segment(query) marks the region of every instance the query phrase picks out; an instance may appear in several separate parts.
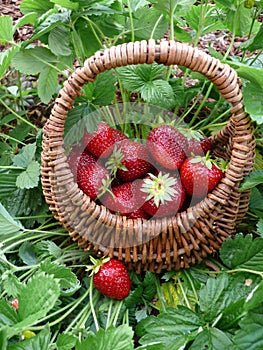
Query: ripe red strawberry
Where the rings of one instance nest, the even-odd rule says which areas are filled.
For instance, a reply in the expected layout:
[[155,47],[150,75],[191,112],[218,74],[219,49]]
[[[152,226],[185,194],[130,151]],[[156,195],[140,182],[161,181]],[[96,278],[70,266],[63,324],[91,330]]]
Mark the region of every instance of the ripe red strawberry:
[[186,159],[182,166],[180,170],[181,179],[187,193],[191,196],[198,198],[204,198],[207,194],[213,190],[218,183],[224,176],[223,172],[217,164],[217,163],[209,158],[209,151],[206,157],[196,156],[198,157],[190,158]]
[[184,187],[183,187],[179,177],[168,173],[164,174],[161,171],[157,176],[150,174],[144,181],[141,191],[147,194],[146,202],[143,204],[142,209],[151,216],[160,217],[175,215],[181,208],[184,202],[186,196]]
[[201,139],[191,138],[188,143],[188,156],[197,155],[203,156],[201,155],[206,155],[207,152],[211,150],[212,146],[210,139],[209,139],[205,136],[204,135]]
[[122,132],[112,128],[108,124],[101,122],[98,126],[97,130],[92,134],[85,130],[82,142],[88,151],[98,158],[107,158],[112,151],[115,142],[119,141],[123,139],[127,138]]
[[128,137],[121,131],[117,129],[112,128],[114,129],[112,129],[114,140],[115,143],[123,140],[128,139]]
[[94,164],[84,165],[78,167],[77,172],[77,181],[78,185],[83,192],[87,194],[90,198],[94,200],[102,193],[101,189],[104,185],[104,181],[107,181],[109,178],[109,173],[104,167],[97,163]]
[[187,147],[188,146],[187,139],[176,129],[170,125],[161,125],[151,130],[146,139],[146,143],[152,155],[156,161],[164,167],[168,169],[172,170],[179,169],[186,157]]
[[132,141],[128,139],[122,141],[117,144],[118,149],[123,157],[122,156],[121,162],[122,168],[119,168],[117,172],[117,177],[123,181],[127,182],[144,177],[147,173],[153,171],[153,167],[150,162],[146,146],[142,144]]
[[73,147],[68,157],[68,162],[71,170],[75,178],[76,178],[77,174],[77,167],[79,166],[83,166],[91,164],[95,164],[97,161],[97,159],[91,154],[85,151],[83,151],[83,146]]
[[114,213],[118,213],[123,216],[130,216],[131,214],[135,215],[134,213],[138,211],[145,201],[145,197],[140,191],[142,183],[142,180],[134,180],[136,181],[124,183],[117,186],[111,188],[111,193],[107,192],[101,199],[102,204],[107,207],[110,211]]
[[202,156],[206,155],[207,152],[211,150],[212,146],[210,139],[206,137],[203,133],[203,132],[195,130],[185,128],[181,128],[179,129],[187,139],[188,143],[188,151],[187,156],[189,157],[194,155],[198,155]]
[[150,217],[150,215],[145,212],[142,208],[140,208],[136,210],[128,215],[127,216],[128,218],[133,219],[143,218],[144,219],[149,219]]
[[107,258],[101,260],[97,260],[90,256],[91,261],[95,265],[87,268],[88,271],[93,269],[93,283],[95,287],[99,292],[108,297],[114,299],[121,300],[127,297],[130,291],[131,285],[131,281],[127,270],[125,266],[121,261],[113,259]]

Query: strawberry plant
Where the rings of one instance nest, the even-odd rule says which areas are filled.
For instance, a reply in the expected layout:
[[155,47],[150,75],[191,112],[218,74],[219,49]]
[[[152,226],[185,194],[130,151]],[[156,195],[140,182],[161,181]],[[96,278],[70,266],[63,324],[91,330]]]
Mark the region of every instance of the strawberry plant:
[[[0,155],[0,349],[86,350],[91,349],[119,350],[140,349],[247,349],[258,350],[263,347],[262,327],[263,229],[263,153],[262,142],[263,108],[262,100],[263,78],[262,53],[263,48],[262,1],[224,0],[209,1],[175,0],[148,1],[134,0],[115,1],[111,0],[23,0],[17,3],[21,12],[18,19],[3,11],[0,17]],[[105,293],[106,281],[97,290],[96,275],[90,276],[87,270],[94,258],[71,240],[67,231],[60,226],[49,210],[43,196],[40,180],[40,163],[42,128],[60,88],[73,70],[97,51],[122,43],[150,38],[158,40],[163,38],[174,39],[200,48],[234,68],[241,79],[245,109],[253,121],[256,144],[255,170],[243,181],[240,191],[251,190],[249,208],[244,218],[237,228],[238,234],[224,242],[218,254],[209,257],[199,264],[181,271],[164,271],[160,273],[125,271],[125,286],[117,281],[121,298]],[[225,126],[230,116],[230,106],[206,78],[183,67],[168,67],[154,63],[150,65],[129,65],[99,74],[96,80],[83,87],[82,94],[78,96],[65,124],[65,141],[69,165],[80,187],[92,189],[92,199],[107,206],[114,214],[147,220],[154,215],[166,216],[169,208],[173,202],[171,215],[200,200],[188,198],[193,194],[184,182],[200,176],[188,173],[193,168],[208,173],[212,170],[216,172],[216,181],[224,176],[214,163],[213,148],[209,137]],[[22,39],[18,39],[25,28],[30,28],[30,34]],[[14,2],[10,1],[0,7],[4,10]],[[160,148],[168,153],[160,158]],[[209,151],[213,159],[203,158]],[[155,136],[161,130],[165,135]]]

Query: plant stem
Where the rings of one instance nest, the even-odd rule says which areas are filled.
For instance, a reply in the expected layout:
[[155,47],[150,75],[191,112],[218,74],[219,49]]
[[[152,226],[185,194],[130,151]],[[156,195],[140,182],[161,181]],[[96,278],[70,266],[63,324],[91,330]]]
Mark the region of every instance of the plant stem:
[[183,297],[188,308],[191,309],[191,306],[187,297],[186,293],[182,284],[180,280],[180,278],[178,278],[177,281],[183,295]]
[[96,314],[93,302],[93,294],[92,296],[93,288],[93,276],[92,276],[90,281],[89,292],[89,298],[91,310],[93,318],[95,325],[96,331],[100,330],[99,329],[99,325]]
[[196,303],[199,304],[199,300],[197,292],[193,282],[192,279],[187,271],[188,270],[184,270],[184,274],[189,282],[191,286],[192,291],[193,291]]
[[152,31],[150,35],[151,40],[152,39],[157,28],[159,24],[159,23],[163,17],[163,14],[161,14],[157,20],[154,26],[153,27]]
[[110,302],[107,315],[107,319],[105,329],[107,329],[110,325],[110,318],[112,310],[113,302],[113,301],[111,298]]
[[166,305],[165,298],[160,285],[159,280],[157,283],[157,279],[155,279],[155,283],[157,292],[157,295],[161,305],[162,310],[166,311]]
[[[63,313],[63,315],[54,321],[50,323],[49,322],[50,327],[55,325],[59,323],[74,311],[79,304],[89,295],[90,291],[89,288],[79,299],[75,300],[71,303],[56,311],[52,313],[37,321],[37,323],[41,323],[48,320],[50,318],[52,318],[57,315],[61,313]],[[44,328],[44,326],[40,326],[32,327],[29,326],[28,328],[32,330],[40,330]],[[66,310],[67,310],[65,313],[63,312]]]
[[131,31],[131,41],[134,42],[135,40],[134,25],[132,12],[131,7],[130,0],[127,0],[128,9],[130,21]]
[[112,322],[112,325],[115,326],[116,326],[118,320],[119,314],[121,310],[121,308],[123,304],[123,300],[122,300],[118,302],[118,306],[116,312],[115,311],[115,316]]
[[196,111],[192,119],[189,123],[189,127],[192,127],[200,112],[206,103],[209,96],[211,92],[214,85],[215,84],[211,83],[210,84],[204,97],[202,101]]
[[38,133],[39,129],[39,128],[26,119],[22,117],[11,108],[0,98],[0,103],[16,117],[17,119],[22,121],[23,122],[27,124],[34,129],[37,130]]

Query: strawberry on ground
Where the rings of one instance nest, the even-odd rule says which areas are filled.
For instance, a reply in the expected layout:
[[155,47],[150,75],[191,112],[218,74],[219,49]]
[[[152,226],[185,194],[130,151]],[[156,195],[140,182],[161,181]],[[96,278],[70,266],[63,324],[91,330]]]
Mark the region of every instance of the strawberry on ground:
[[122,132],[111,127],[104,122],[100,122],[97,129],[94,133],[90,133],[86,130],[82,139],[82,142],[88,151],[98,158],[107,158],[112,151],[113,147],[116,142],[127,138]]
[[186,196],[185,194],[185,190],[178,176],[160,172],[157,176],[151,174],[145,179],[141,189],[142,192],[148,195],[145,202],[142,207],[143,210],[151,216],[160,217],[176,215],[176,214],[181,208],[184,202]]
[[[140,191],[142,183],[142,180],[136,180],[132,182],[127,182],[116,186],[111,188],[111,192],[107,192],[101,199],[101,203],[109,209],[113,213],[118,213],[123,216],[132,217],[136,215],[135,213],[139,214],[138,210],[141,208],[145,200],[145,197]],[[141,212],[145,218],[146,214],[141,211]]]
[[77,181],[78,185],[83,192],[88,195],[91,199],[95,200],[98,196],[102,194],[101,190],[104,185],[107,181],[109,177],[109,172],[101,165],[97,163],[93,163],[95,164],[83,165],[79,166],[77,170]]
[[117,144],[117,147],[120,152],[122,156],[121,162],[122,168],[119,168],[117,172],[117,177],[123,181],[123,182],[127,182],[144,177],[147,173],[153,171],[154,168],[150,162],[149,157],[146,146],[143,144],[135,142],[131,140],[123,140]]
[[210,192],[215,188],[219,181],[223,178],[224,174],[224,168],[220,169],[220,167],[216,161],[211,159],[208,152],[206,156],[204,157],[197,156],[186,159],[182,166],[180,170],[180,174],[182,182],[185,188],[187,193],[195,198],[203,198]]
[[99,292],[108,297],[114,299],[121,300],[127,297],[130,291],[131,287],[131,281],[127,270],[124,264],[120,261],[115,259],[105,258],[101,260],[97,260],[90,256],[93,266],[87,267],[87,271],[92,270],[93,279],[93,283],[95,287]]
[[186,157],[188,143],[186,138],[177,129],[170,125],[161,125],[151,130],[146,139],[146,143],[153,157],[159,164],[168,169],[172,170],[179,169]]

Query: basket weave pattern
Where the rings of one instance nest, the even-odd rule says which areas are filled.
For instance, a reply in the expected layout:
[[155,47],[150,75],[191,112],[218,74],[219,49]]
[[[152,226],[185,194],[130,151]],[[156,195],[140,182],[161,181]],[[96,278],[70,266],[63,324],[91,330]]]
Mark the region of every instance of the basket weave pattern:
[[[56,219],[67,229],[73,240],[78,240],[79,245],[99,256],[106,255],[120,259],[136,271],[145,270],[156,271],[185,268],[202,260],[208,255],[217,251],[228,236],[234,234],[236,226],[240,223],[247,210],[249,198],[249,191],[239,192],[240,183],[253,167],[254,151],[255,145],[251,123],[243,108],[240,80],[232,68],[198,49],[173,41],[161,41],[159,45],[152,40],[124,44],[100,51],[86,60],[83,67],[77,69],[65,83],[56,100],[49,119],[43,128],[43,145],[41,174],[43,191],[47,202]],[[98,205],[80,190],[69,167],[65,153],[63,137],[64,133],[64,125],[68,112],[73,106],[76,96],[80,95],[83,85],[95,80],[98,74],[112,68],[134,64],[153,63],[184,66],[205,76],[213,83],[223,97],[232,105],[231,116],[227,125],[211,138],[215,156],[223,157],[230,160],[230,165],[224,177],[214,190],[201,202],[174,217],[148,220],[142,219],[134,220],[112,214],[105,206]]]

